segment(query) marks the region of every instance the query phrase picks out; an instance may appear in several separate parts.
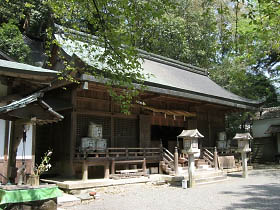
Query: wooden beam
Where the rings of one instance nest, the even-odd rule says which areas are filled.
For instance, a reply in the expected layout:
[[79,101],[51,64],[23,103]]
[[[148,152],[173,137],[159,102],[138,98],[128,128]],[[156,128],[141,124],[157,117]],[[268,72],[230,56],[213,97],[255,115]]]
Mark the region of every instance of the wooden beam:
[[159,98],[163,95],[157,94],[152,94],[148,95],[140,96],[140,100],[147,100]]
[[138,119],[138,115],[134,114],[127,115],[119,113],[115,113],[100,111],[95,111],[84,109],[77,108],[77,114],[83,114],[97,116],[106,116],[110,117],[111,116],[117,118],[123,118]]

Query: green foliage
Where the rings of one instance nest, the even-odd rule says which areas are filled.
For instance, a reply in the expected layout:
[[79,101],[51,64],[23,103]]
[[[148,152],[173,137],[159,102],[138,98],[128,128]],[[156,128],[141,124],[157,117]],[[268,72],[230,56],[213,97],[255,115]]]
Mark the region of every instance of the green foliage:
[[173,7],[169,7],[164,14],[162,19],[156,19],[149,25],[141,25],[142,32],[137,41],[136,46],[147,51],[164,56],[202,67],[208,68],[213,63],[216,61],[217,47],[217,43],[216,39],[217,33],[215,12],[213,5],[210,1],[199,0],[199,1],[190,0],[188,1],[174,1]]
[[0,28],[0,49],[8,55],[14,58],[16,58],[21,62],[25,62],[28,57],[30,50],[28,46],[24,43],[22,35],[18,27],[11,22],[2,25]]
[[[49,7],[52,8],[54,17],[56,22],[64,26],[64,30],[67,34],[67,38],[76,41],[78,40],[82,42],[76,44],[75,48],[79,51],[87,52],[84,57],[91,63],[91,67],[86,67],[84,72],[95,76],[100,79],[109,78],[106,82],[109,88],[110,95],[119,103],[124,113],[128,114],[131,102],[143,87],[143,82],[146,77],[141,71],[141,61],[138,56],[138,52],[134,45],[142,32],[141,26],[149,25],[154,21],[160,19],[168,2],[167,0],[153,0],[147,1],[129,0],[113,1],[109,0],[97,1],[96,0],[90,1],[84,0],[76,1],[68,0],[64,1],[58,0],[48,0]],[[78,34],[71,29],[91,35]],[[134,83],[140,84],[140,89],[135,87]],[[121,91],[118,91],[119,88],[125,88]],[[79,69],[80,73],[83,70]]]
[[[141,71],[141,61],[138,57],[137,48],[195,65],[209,69],[212,79],[227,89],[239,95],[253,99],[267,98],[265,106],[271,106],[278,105],[275,101],[275,89],[272,82],[277,82],[280,67],[275,67],[280,58],[280,43],[279,28],[280,6],[278,1],[262,0],[237,1],[223,0],[215,1],[201,0],[93,0],[1,0],[0,4],[1,44],[0,49],[17,58],[21,61],[26,61],[28,50],[21,40],[20,31],[29,37],[45,42],[46,53],[50,55],[50,50],[55,41],[53,37],[55,23],[62,25],[67,28],[86,33],[93,36],[77,35],[66,29],[67,38],[83,42],[86,46],[76,46],[78,51],[88,51],[90,55],[85,55],[93,65],[93,68],[84,67],[83,72],[101,78],[110,78],[110,81],[106,80],[110,95],[122,106],[124,113],[129,113],[129,107],[134,98],[144,86],[142,81],[150,75],[144,75]],[[66,70],[62,77],[75,81],[70,72],[76,71],[70,63],[66,63]],[[135,87],[134,83],[139,83],[140,89]],[[272,77],[266,78],[268,72]],[[99,65],[103,62],[107,65]],[[100,47],[104,48],[101,52]]]

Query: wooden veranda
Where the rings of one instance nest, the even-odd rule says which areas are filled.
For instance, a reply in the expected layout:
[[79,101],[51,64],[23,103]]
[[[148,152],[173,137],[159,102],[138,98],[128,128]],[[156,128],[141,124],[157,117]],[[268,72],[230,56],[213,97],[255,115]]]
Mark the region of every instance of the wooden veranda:
[[[179,153],[177,147],[175,149],[175,153],[173,154],[168,150],[161,145],[160,147],[150,148],[108,148],[103,151],[81,150],[77,150],[75,154],[74,160],[74,164],[82,166],[82,180],[88,180],[88,167],[93,166],[104,166],[104,178],[109,178],[115,175],[115,173],[122,173],[121,169],[116,171],[116,165],[124,165],[126,170],[125,170],[122,171],[126,172],[132,171],[141,175],[145,175],[147,167],[146,164],[151,163],[158,164],[159,170],[159,174],[164,172],[171,175],[178,175],[178,169],[180,166],[183,167],[188,165],[188,158],[186,155]],[[218,169],[218,157],[216,148],[202,148],[201,151],[200,157],[196,158],[196,166],[198,167],[201,161],[205,162],[208,166]],[[130,165],[136,166],[133,170],[128,170]],[[142,166],[137,169],[137,164],[138,165]]]
[[128,169],[130,164],[137,165],[141,164],[141,171],[144,173],[146,170],[146,163],[158,163],[162,160],[163,154],[163,147],[157,148],[108,148],[103,151],[82,150],[77,150],[75,154],[74,160],[74,164],[82,165],[82,179],[87,181],[88,177],[88,166],[104,166],[104,178],[109,178],[110,174],[114,175],[116,171],[116,165],[119,164],[125,165],[125,168]]

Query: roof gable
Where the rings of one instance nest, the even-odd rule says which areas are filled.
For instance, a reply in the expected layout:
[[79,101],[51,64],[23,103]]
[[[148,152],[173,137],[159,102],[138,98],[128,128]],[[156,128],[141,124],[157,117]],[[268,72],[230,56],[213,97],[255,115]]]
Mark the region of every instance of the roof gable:
[[[146,79],[145,82],[149,91],[153,92],[166,94],[176,96],[213,103],[244,109],[255,109],[261,102],[244,98],[230,92],[218,85],[208,77],[208,74],[207,70],[177,61],[140,50],[140,55],[143,59],[142,67],[144,74],[155,75]],[[56,34],[55,36],[62,49],[68,56],[72,57],[76,56],[87,65],[101,69],[107,65],[94,60],[95,55],[103,52],[103,48],[96,46],[89,46],[89,44],[76,40],[72,41],[61,34]],[[103,83],[103,81],[89,75],[82,75],[81,80],[97,82]]]

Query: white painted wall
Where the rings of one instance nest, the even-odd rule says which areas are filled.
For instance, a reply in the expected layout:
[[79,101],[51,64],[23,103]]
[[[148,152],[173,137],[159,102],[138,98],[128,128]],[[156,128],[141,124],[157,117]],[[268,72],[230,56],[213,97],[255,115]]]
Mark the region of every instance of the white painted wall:
[[3,159],[4,157],[4,151],[5,135],[5,120],[0,120],[0,159]]
[[[26,134],[26,138],[25,151],[25,159],[32,159],[32,126],[30,125],[28,130]],[[23,144],[22,139],[18,147],[17,154],[17,159],[22,159],[23,149]]]
[[268,137],[271,135],[269,134],[264,134],[265,131],[272,125],[280,125],[280,118],[276,118],[272,119],[268,119],[258,120],[253,122],[252,129],[253,137],[256,138],[264,137]]

